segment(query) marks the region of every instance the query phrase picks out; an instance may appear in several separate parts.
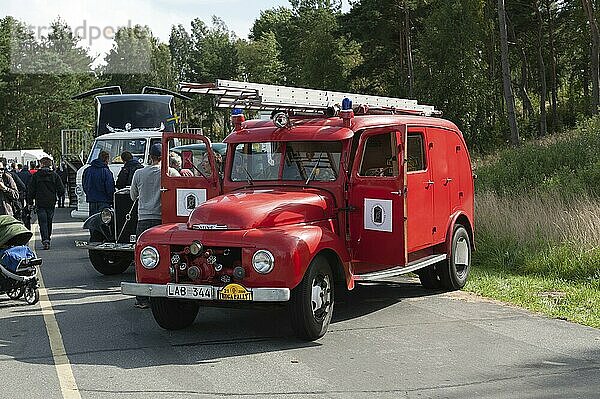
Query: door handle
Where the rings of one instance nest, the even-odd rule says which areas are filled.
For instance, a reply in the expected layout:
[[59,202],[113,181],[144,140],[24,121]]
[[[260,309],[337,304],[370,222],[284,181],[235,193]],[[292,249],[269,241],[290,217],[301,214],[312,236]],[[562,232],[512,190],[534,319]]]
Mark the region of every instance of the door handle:
[[448,178],[444,179],[444,185],[448,185],[448,183],[452,182],[453,179],[451,178]]
[[427,188],[435,183],[433,182],[435,181],[429,180],[425,182],[426,188]]
[[160,192],[165,192],[170,190],[167,188],[160,188]]
[[393,191],[391,192],[390,193],[390,194],[395,195],[401,196],[404,194],[400,191]]

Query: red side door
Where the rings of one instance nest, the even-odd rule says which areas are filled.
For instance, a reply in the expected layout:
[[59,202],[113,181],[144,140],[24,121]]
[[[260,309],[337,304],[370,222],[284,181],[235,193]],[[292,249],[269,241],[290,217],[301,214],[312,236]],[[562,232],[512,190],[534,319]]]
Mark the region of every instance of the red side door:
[[409,128],[407,136],[407,193],[406,197],[407,205],[407,245],[409,253],[430,246],[433,240],[434,211],[433,207],[434,193],[434,184],[438,184],[433,179],[430,151],[435,147],[429,139],[425,128]]
[[359,132],[360,136],[354,163],[351,174],[348,205],[349,209],[348,218],[350,245],[355,273],[359,274],[405,264],[404,215],[404,183],[402,161],[402,150],[403,126],[392,126],[384,128],[369,129]]
[[161,171],[161,191],[162,219],[163,223],[187,222],[189,214],[199,205],[209,199],[221,194],[221,180],[219,175],[214,152],[211,147],[211,141],[201,134],[165,133],[162,140],[163,152]]

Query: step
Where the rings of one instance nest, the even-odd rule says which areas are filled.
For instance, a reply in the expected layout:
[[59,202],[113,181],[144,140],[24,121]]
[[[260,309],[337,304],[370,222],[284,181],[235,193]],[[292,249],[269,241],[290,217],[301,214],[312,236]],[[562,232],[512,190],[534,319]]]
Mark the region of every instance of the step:
[[411,262],[404,266],[396,266],[391,268],[364,274],[360,274],[354,275],[354,281],[374,281],[409,273],[428,266],[446,260],[448,254],[438,254],[436,255],[431,255]]

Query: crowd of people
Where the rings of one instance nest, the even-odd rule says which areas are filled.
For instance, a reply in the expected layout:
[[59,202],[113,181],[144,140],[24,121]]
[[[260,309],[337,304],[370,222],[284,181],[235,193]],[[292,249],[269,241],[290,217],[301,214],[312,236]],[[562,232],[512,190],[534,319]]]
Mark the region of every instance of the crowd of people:
[[50,248],[54,211],[57,205],[61,207],[65,207],[65,186],[67,178],[67,173],[64,165],[58,169],[58,173],[54,170],[52,160],[45,156],[38,163],[32,162],[29,167],[14,163],[6,166],[4,162],[0,162],[0,215],[10,215],[21,221],[29,230],[31,226],[31,213],[35,211],[37,215],[43,247],[46,250]]

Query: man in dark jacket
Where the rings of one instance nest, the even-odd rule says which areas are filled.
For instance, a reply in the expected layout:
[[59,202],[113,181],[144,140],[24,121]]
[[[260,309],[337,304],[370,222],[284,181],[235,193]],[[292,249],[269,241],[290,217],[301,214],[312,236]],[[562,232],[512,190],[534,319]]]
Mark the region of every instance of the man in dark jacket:
[[83,172],[83,189],[86,195],[86,200],[89,205],[89,217],[99,212],[104,208],[111,207],[113,202],[113,197],[115,190],[115,183],[113,175],[108,167],[109,153],[105,151],[101,151],[97,159],[93,160],[88,168]]
[[13,207],[14,201],[18,199],[18,190],[16,184],[10,174],[6,172],[4,164],[0,161],[0,215],[8,215],[13,216]]
[[19,192],[19,197],[13,203],[13,216],[17,219],[23,221],[22,214],[22,210],[23,208],[21,199],[26,197],[26,187],[23,181],[19,177],[17,172],[15,163],[11,163],[11,168],[8,172],[14,180],[16,185]]
[[52,162],[49,158],[45,157],[40,160],[41,168],[33,175],[28,188],[28,202],[31,207],[35,204],[37,210],[38,222],[40,227],[43,249],[49,249],[51,238],[53,217],[58,195],[64,192],[64,187],[60,178],[51,168]]
[[121,158],[124,163],[124,165],[119,174],[117,178],[116,185],[117,189],[121,189],[131,185],[132,180],[134,174],[136,170],[143,168],[143,166],[137,159],[132,156],[131,152],[125,151],[121,154]]

